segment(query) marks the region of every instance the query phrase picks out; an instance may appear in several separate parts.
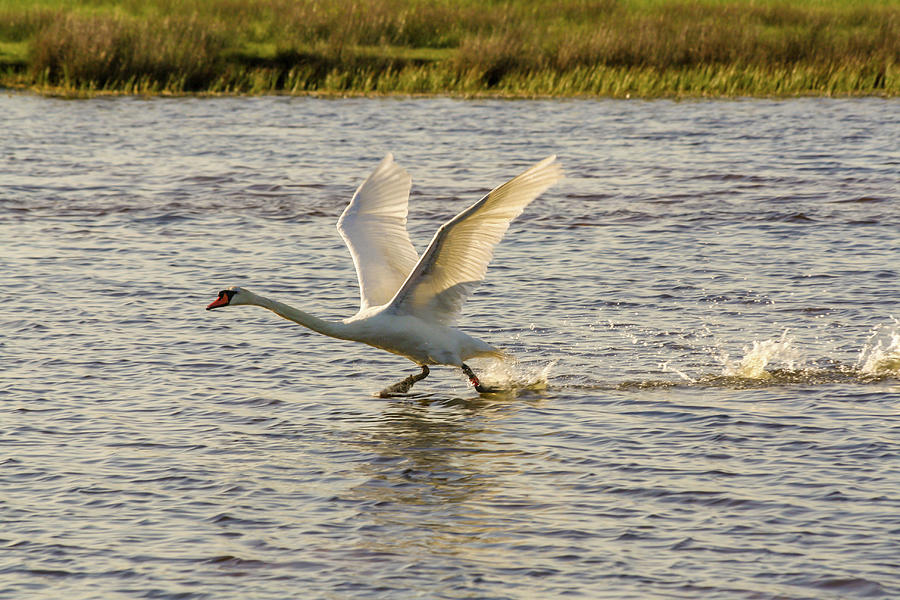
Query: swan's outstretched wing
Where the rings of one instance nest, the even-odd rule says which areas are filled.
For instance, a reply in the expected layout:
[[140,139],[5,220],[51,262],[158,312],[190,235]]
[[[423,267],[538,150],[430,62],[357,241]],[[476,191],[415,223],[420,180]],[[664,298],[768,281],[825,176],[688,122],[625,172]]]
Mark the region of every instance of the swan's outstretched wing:
[[511,220],[520,214],[526,206],[563,176],[562,168],[556,161],[556,156],[550,156],[513,179],[496,188],[476,203],[443,225],[438,231],[427,249],[391,302],[392,309],[400,313],[412,314],[424,319],[449,324],[456,318],[467,296],[483,280],[495,246],[507,230]]
[[408,173],[393,161],[393,156],[389,152],[372,174],[360,186],[337,222],[337,228],[349,249],[356,268],[359,284],[361,309],[384,304],[391,300],[416,264],[418,257],[410,240],[406,226],[411,179]]

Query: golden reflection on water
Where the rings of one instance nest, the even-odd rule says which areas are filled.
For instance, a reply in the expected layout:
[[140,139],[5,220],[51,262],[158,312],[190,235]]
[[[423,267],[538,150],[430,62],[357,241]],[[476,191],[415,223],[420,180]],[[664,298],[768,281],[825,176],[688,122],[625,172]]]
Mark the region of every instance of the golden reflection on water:
[[376,552],[407,554],[415,546],[430,553],[465,556],[472,559],[487,558],[491,545],[508,540],[502,518],[488,508],[501,490],[505,479],[520,475],[515,458],[523,453],[502,443],[496,423],[511,417],[520,409],[519,405],[477,398],[466,400],[458,399],[438,408],[427,402],[403,403],[387,406],[374,426],[352,441],[377,455],[377,459],[358,465],[358,471],[367,481],[350,489],[350,497],[367,507],[360,516],[370,521],[373,534],[360,538],[361,547]]

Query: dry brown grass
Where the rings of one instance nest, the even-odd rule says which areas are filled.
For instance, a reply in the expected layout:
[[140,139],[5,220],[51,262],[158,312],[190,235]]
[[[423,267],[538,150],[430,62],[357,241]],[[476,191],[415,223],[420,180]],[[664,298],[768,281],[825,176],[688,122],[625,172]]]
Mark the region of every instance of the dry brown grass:
[[550,26],[538,29],[521,27],[471,36],[463,40],[456,58],[459,69],[481,69],[494,81],[499,72],[550,70],[564,71],[591,66],[651,68],[655,69],[692,68],[707,65],[733,65],[780,68],[796,64],[826,67],[853,64],[885,65],[900,62],[900,9],[879,8],[861,9],[845,12],[803,10],[786,5],[760,6],[733,4],[710,5],[694,2],[664,4],[652,13],[615,11],[596,21],[576,29]]
[[87,83],[94,87],[103,88],[122,84],[139,76],[164,84],[178,82],[186,90],[201,90],[217,78],[223,65],[222,53],[228,44],[225,29],[200,22],[196,17],[166,17],[160,21],[148,22],[117,15],[82,16],[75,14],[60,14],[38,33],[32,46],[31,68],[35,76],[42,75],[51,83],[81,85]]

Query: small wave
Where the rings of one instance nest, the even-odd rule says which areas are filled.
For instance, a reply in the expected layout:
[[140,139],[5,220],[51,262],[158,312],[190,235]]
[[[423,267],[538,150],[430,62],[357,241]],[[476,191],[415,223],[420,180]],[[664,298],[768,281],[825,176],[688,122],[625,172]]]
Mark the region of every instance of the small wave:
[[799,223],[809,223],[816,222],[817,220],[802,212],[798,212],[796,213],[790,213],[786,214],[778,213],[773,213],[765,215],[761,220],[776,222]]
[[840,383],[869,382],[859,372],[850,367],[839,367],[824,369],[805,368],[801,369],[776,369],[765,371],[760,375],[752,377],[746,377],[738,375],[706,375],[695,380],[695,384],[712,387],[727,387],[737,389],[742,389],[794,384],[820,385]]
[[[826,369],[774,369],[766,371],[763,375],[754,377],[745,377],[738,375],[706,374],[680,381],[651,379],[640,381],[630,380],[611,385],[579,385],[563,386],[567,388],[613,390],[622,391],[697,387],[702,388],[754,389],[790,385],[868,384],[880,382],[897,376],[896,372],[892,374],[883,373],[878,375],[867,374],[852,366],[846,365],[839,365]],[[551,391],[556,386],[548,386]]]
[[269,566],[269,564],[264,561],[255,559],[246,559],[231,555],[219,555],[200,561],[205,563],[212,564],[239,567],[260,567]]
[[862,203],[878,203],[887,202],[887,199],[878,197],[866,196],[862,196],[853,198],[833,201],[833,203],[837,204]]
[[802,576],[786,581],[790,585],[801,587],[806,589],[811,588],[824,590],[832,593],[836,592],[861,597],[884,597],[887,591],[881,584],[876,581],[854,576],[838,577],[824,577]]

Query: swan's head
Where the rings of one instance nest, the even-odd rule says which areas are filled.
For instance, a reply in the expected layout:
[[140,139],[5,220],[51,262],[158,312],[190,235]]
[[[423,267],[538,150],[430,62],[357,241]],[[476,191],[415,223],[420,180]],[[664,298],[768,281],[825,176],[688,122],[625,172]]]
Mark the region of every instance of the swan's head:
[[252,304],[252,293],[240,287],[235,286],[228,289],[220,291],[216,300],[215,300],[206,307],[207,310],[228,306],[247,304]]

